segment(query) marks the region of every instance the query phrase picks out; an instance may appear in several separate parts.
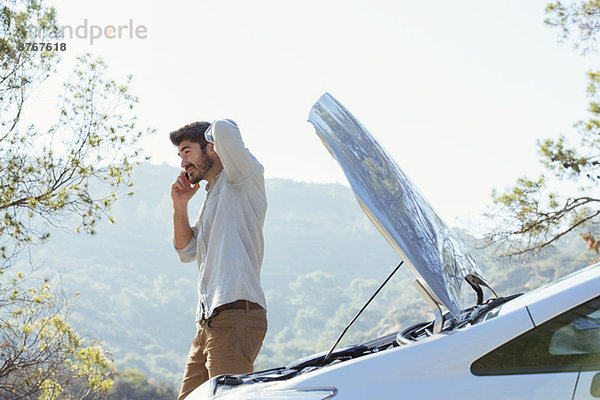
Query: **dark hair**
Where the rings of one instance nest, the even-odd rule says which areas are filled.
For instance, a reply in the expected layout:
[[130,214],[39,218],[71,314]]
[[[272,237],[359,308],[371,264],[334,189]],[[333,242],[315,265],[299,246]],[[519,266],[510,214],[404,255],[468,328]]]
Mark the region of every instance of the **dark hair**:
[[205,131],[209,128],[210,124],[209,122],[202,121],[200,122],[194,122],[186,125],[182,127],[177,130],[170,133],[170,140],[175,146],[179,146],[183,141],[188,141],[200,144],[202,151],[208,143],[205,138]]

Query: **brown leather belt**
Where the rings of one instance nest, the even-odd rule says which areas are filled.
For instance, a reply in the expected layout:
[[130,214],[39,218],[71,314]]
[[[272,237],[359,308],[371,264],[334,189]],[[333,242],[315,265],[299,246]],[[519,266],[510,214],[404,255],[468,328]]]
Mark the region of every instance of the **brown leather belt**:
[[219,306],[214,309],[213,316],[220,312],[225,310],[236,309],[244,309],[248,310],[255,309],[262,309],[261,305],[245,300],[238,300],[236,301]]

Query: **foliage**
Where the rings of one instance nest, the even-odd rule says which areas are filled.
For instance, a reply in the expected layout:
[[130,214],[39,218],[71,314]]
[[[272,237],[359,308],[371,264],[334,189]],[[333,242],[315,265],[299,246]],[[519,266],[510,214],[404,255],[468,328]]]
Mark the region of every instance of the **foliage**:
[[41,0],[6,0],[0,7],[0,317],[0,397],[12,399],[38,397],[42,399],[92,398],[94,393],[106,391],[112,384],[107,376],[110,361],[100,345],[83,338],[68,323],[69,302],[51,290],[48,282],[32,287],[22,273],[11,271],[22,251],[33,245],[47,241],[54,227],[69,227],[93,234],[98,220],[104,217],[112,221],[107,211],[122,193],[132,194],[130,176],[140,158],[137,140],[144,133],[136,128],[136,119],[132,111],[138,100],[128,92],[130,77],[122,84],[107,77],[107,67],[102,60],[86,55],[79,57],[71,77],[65,84],[53,124],[45,130],[27,122],[38,119],[29,110],[29,100],[46,80],[55,75],[61,54],[46,48],[23,48],[22,43],[40,42],[49,37],[56,37],[59,29],[54,8],[43,5]]
[[[125,115],[138,100],[128,93],[127,86],[106,78],[105,73],[107,68],[103,61],[87,55],[80,58],[72,80],[66,83],[58,121],[46,132],[38,132],[32,125],[24,130],[18,129],[19,125],[3,134],[0,144],[0,164],[2,168],[0,179],[0,209],[4,223],[0,227],[0,243],[5,267],[9,261],[23,246],[47,240],[50,236],[48,225],[61,226],[66,216],[75,215],[81,217],[77,228],[93,234],[96,224],[122,192],[130,186],[129,178],[138,157],[138,151],[134,145],[142,132],[135,131],[134,117]],[[95,183],[101,183],[111,189],[106,193],[93,193]]]
[[[72,77],[64,86],[61,105],[57,112],[57,121],[46,131],[40,131],[33,124],[23,128],[19,123],[24,117],[26,100],[31,90],[49,76],[57,55],[51,52],[38,52],[16,51],[14,45],[21,40],[23,27],[40,21],[29,14],[30,10],[20,13],[3,6],[4,32],[12,35],[2,40],[0,58],[3,62],[0,79],[0,169],[0,209],[2,220],[0,227],[0,248],[3,261],[0,267],[5,268],[16,253],[26,245],[47,240],[50,235],[48,225],[61,226],[67,216],[80,216],[77,228],[94,234],[97,221],[102,218],[120,193],[129,192],[129,179],[134,166],[140,157],[136,142],[143,132],[136,128],[135,117],[131,113],[138,100],[128,92],[129,76],[125,83],[119,83],[106,76],[107,67],[101,59],[94,59],[89,54],[79,57]],[[51,8],[44,16],[55,24],[53,18],[54,12]],[[38,10],[39,3],[29,0],[26,6]],[[109,190],[99,190],[103,186]]]
[[545,23],[548,25],[559,29],[561,33],[561,39],[566,40],[571,40],[574,46],[584,52],[590,49],[595,49],[596,35],[600,28],[600,1],[597,0],[579,1],[570,2],[567,6],[560,1],[549,3],[546,8],[547,17]]
[[[591,250],[597,251],[596,238],[599,234],[600,198],[597,188],[600,178],[600,71],[588,73],[588,88],[589,106],[587,119],[574,124],[576,134],[562,135],[557,139],[538,140],[539,155],[548,173],[535,178],[522,177],[504,193],[493,192],[492,196],[496,207],[489,215],[497,222],[497,227],[487,236],[490,242],[498,241],[506,246],[505,254],[511,256],[530,256],[538,254],[542,249],[552,246],[556,241],[572,231],[585,228],[589,231],[583,235]],[[558,1],[547,6],[547,24],[561,29],[563,38],[571,38],[577,46],[584,45],[587,50],[592,49],[600,27],[600,1],[578,1],[567,6]]]
[[38,285],[23,289],[25,281],[23,274],[17,274],[4,288],[11,296],[0,298],[0,398],[27,399],[34,397],[46,400],[64,398],[94,398],[91,394],[105,392],[113,385],[109,375],[111,371],[109,359],[98,343],[93,342],[89,344],[69,325],[64,315],[64,300],[52,290],[47,280]]
[[51,7],[44,7],[38,0],[5,0],[0,9],[0,115],[1,119],[0,144],[5,147],[10,135],[17,129],[17,125],[21,118],[24,104],[34,90],[55,71],[55,67],[59,59],[58,54],[53,51],[39,51],[17,50],[19,44],[31,41],[31,30],[35,28],[35,34],[43,37],[56,35],[59,28],[56,21],[56,10]]
[[153,380],[148,380],[143,372],[131,369],[127,369],[123,372],[115,375],[115,384],[106,395],[106,400],[149,400],[174,399],[178,396],[178,391],[172,384],[163,382],[159,383]]

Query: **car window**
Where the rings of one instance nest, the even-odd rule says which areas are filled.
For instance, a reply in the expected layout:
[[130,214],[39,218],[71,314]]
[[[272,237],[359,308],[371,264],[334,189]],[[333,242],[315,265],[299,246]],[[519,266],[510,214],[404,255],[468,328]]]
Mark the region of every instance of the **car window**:
[[581,313],[568,325],[554,332],[551,339],[549,351],[551,355],[586,354],[600,353],[600,309],[587,314]]
[[503,345],[482,357],[473,363],[471,367],[472,372],[477,375],[495,375],[578,371],[584,369],[600,369],[600,296],[562,314]]

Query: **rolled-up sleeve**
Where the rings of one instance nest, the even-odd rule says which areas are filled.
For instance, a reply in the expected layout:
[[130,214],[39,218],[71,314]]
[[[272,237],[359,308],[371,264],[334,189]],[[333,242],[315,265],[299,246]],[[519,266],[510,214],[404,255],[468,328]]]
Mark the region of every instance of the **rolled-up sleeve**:
[[240,183],[244,181],[262,166],[254,157],[245,146],[238,128],[234,122],[229,120],[217,120],[212,123],[206,134],[207,139],[215,144],[215,150],[221,161],[228,179],[232,183]]
[[195,225],[192,229],[192,237],[188,244],[182,249],[176,249],[173,239],[173,245],[176,252],[179,257],[180,261],[184,263],[189,263],[195,261],[197,257],[197,245],[198,229]]

